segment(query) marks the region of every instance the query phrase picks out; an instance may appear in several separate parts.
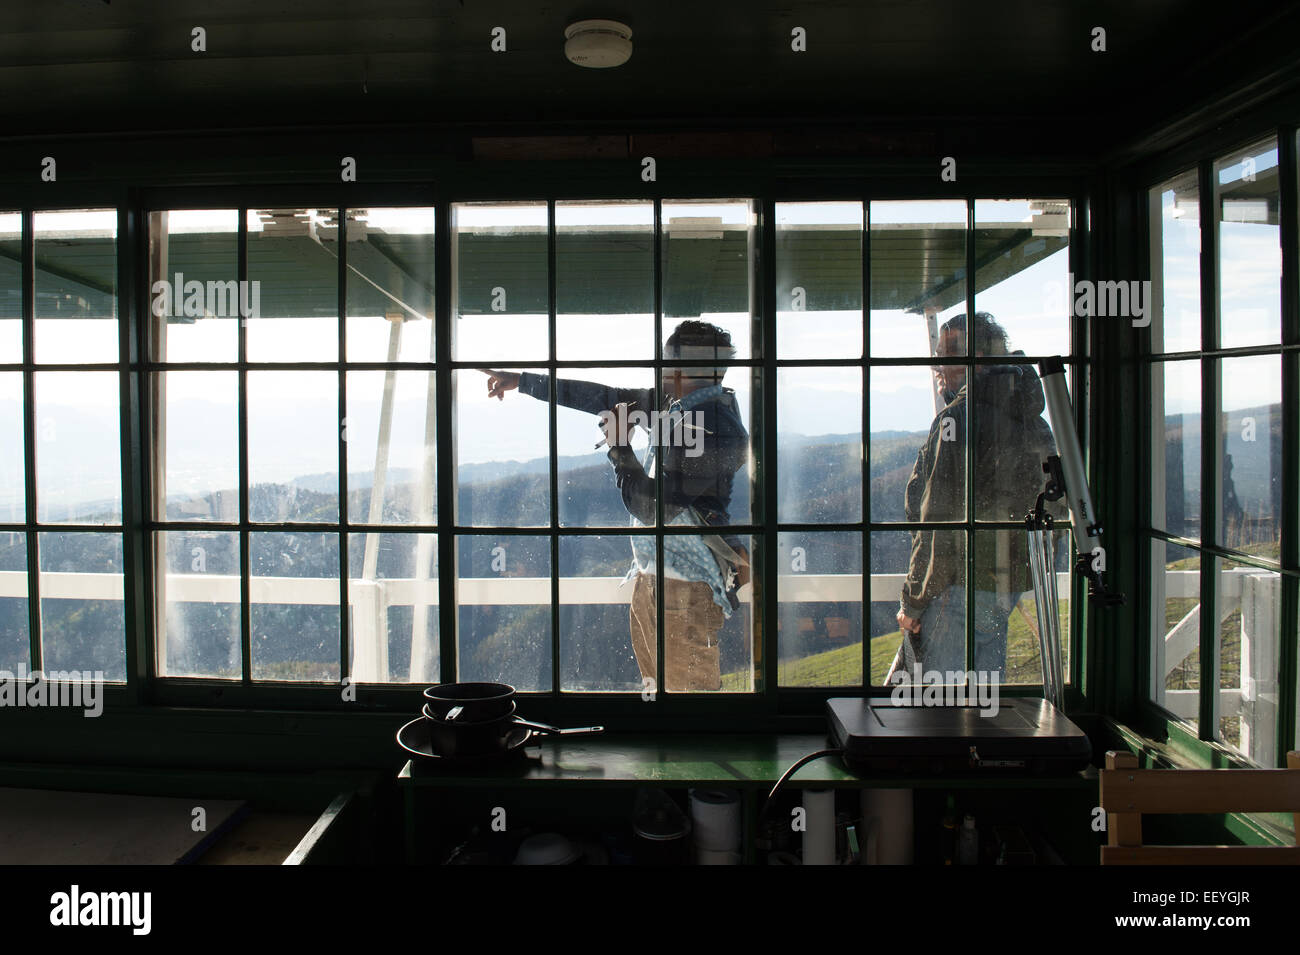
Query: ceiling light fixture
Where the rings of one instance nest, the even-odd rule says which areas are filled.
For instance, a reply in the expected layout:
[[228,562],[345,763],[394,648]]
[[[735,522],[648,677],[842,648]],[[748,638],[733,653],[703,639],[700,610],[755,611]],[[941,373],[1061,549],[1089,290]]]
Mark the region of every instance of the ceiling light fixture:
[[593,19],[575,22],[565,29],[565,54],[568,60],[576,65],[588,68],[608,68],[620,66],[628,60],[632,53],[631,28],[624,24],[613,20]]

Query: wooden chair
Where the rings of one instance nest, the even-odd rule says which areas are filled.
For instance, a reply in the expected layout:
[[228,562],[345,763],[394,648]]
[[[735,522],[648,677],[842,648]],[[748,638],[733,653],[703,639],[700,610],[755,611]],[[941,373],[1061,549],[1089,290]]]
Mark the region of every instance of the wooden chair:
[[[1128,752],[1109,751],[1100,778],[1101,807],[1107,812],[1108,845],[1101,847],[1101,865],[1129,864],[1150,865],[1300,864],[1300,750],[1287,753],[1287,769],[1213,769],[1209,770],[1137,769],[1137,756]],[[1142,845],[1142,813],[1280,812],[1293,811],[1297,845],[1291,846],[1146,846]]]

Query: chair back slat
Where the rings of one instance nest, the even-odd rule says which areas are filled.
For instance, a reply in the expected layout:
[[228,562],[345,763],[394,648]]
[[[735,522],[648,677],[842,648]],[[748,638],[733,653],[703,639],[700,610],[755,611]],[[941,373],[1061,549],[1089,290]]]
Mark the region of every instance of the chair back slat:
[[[1101,864],[1198,865],[1237,864],[1300,864],[1300,751],[1288,752],[1286,770],[1139,770],[1135,753],[1111,751],[1106,754],[1106,768],[1099,773],[1101,806],[1107,813],[1108,845],[1101,848]],[[1143,846],[1142,841],[1141,814],[1264,812],[1289,812],[1293,813],[1296,846]]]

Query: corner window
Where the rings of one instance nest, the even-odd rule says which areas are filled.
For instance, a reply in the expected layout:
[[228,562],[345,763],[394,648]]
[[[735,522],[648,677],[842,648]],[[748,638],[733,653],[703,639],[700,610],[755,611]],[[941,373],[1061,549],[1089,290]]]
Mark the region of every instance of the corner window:
[[[1277,764],[1279,744],[1279,675],[1285,671],[1283,633],[1294,633],[1295,623],[1282,620],[1284,575],[1296,573],[1282,555],[1283,470],[1286,454],[1295,455],[1300,427],[1295,419],[1297,395],[1283,388],[1281,209],[1279,154],[1275,139],[1248,145],[1153,187],[1149,194],[1152,281],[1156,305],[1150,330],[1151,444],[1151,699],[1173,716],[1263,766]],[[1201,205],[1206,181],[1211,185],[1208,210]]]

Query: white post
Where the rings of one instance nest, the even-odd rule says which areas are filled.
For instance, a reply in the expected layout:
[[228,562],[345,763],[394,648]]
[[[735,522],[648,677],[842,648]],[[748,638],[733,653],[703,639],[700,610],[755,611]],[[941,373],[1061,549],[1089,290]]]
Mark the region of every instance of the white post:
[[[386,489],[386,478],[390,451],[396,371],[391,366],[398,358],[404,321],[401,312],[389,316],[390,330],[387,360],[390,367],[386,370],[367,522],[373,525],[381,523]],[[377,681],[387,681],[390,677],[388,661],[388,639],[385,607],[378,613],[384,620],[384,629],[376,629],[368,637],[375,642],[373,653]],[[369,581],[376,580],[379,539],[379,532],[366,533],[363,561],[362,580]],[[361,640],[362,628],[354,625],[353,642]],[[374,619],[374,614],[366,614],[366,621]],[[355,674],[354,679],[358,682],[367,682]]]
[[[418,485],[416,489],[416,521],[425,524],[432,524],[433,483],[436,448],[435,434],[436,418],[436,394],[434,373],[432,369],[428,374],[424,444]],[[409,677],[410,682],[422,682],[430,679],[429,674],[438,661],[438,646],[431,647],[428,637],[428,604],[418,600],[412,607],[412,632]],[[423,534],[417,537],[414,577],[417,581],[429,580],[428,570],[432,555],[432,541],[429,535]],[[436,360],[435,342],[436,334],[430,333],[430,363]],[[444,475],[440,479],[455,481],[455,475]],[[440,679],[446,679],[446,675],[439,673]]]
[[349,580],[349,602],[352,608],[352,646],[351,675],[353,683],[375,683],[387,680],[387,630],[385,598],[382,585],[374,580]]
[[[927,306],[925,310],[930,355],[933,359],[938,353],[939,335],[937,321],[937,312],[932,306]],[[931,380],[932,397],[936,418],[945,406],[944,402],[937,386],[937,383],[932,373]]]
[[1276,756],[1277,676],[1277,622],[1276,611],[1280,595],[1280,576],[1274,573],[1258,572],[1243,576],[1241,602],[1241,694],[1240,729],[1241,750],[1265,768],[1275,766]]

